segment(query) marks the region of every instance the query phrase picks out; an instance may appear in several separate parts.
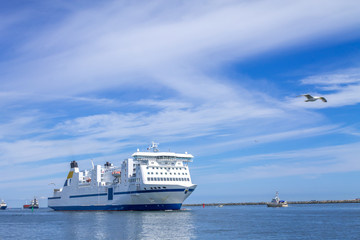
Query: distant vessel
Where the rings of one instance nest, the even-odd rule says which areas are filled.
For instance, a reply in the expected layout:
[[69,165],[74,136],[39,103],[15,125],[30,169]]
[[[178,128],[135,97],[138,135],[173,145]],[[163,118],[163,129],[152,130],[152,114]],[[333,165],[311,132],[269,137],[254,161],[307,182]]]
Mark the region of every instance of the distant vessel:
[[281,200],[280,200],[278,192],[277,191],[275,196],[270,203],[267,203],[267,206],[270,207],[288,207],[287,201]]
[[5,210],[7,207],[7,205],[5,201],[3,199],[0,204],[0,208],[1,210]]
[[78,164],[75,160],[70,163],[71,168],[64,185],[62,189],[54,189],[53,196],[48,198],[48,206],[55,210],[179,210],[183,202],[193,192],[197,185],[192,184],[189,170],[188,163],[192,161],[193,156],[187,153],[183,154],[170,152],[159,152],[157,145],[154,141],[147,151],[141,153],[139,149],[133,154],[131,158],[126,159],[122,162],[121,167],[117,167],[107,161],[104,166],[100,165],[93,166],[90,170],[79,171]]
[[31,202],[30,204],[24,204],[23,207],[25,209],[35,209],[39,208],[39,203],[37,199],[35,197]]

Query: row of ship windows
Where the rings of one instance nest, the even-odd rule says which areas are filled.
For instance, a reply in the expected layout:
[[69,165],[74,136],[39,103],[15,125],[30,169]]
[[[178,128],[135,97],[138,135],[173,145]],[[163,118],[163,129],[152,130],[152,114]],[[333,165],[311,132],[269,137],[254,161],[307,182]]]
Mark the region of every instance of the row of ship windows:
[[[150,187],[151,190],[156,189],[161,189],[161,187]],[[162,187],[165,189],[166,189],[166,187]],[[147,189],[145,188],[144,188],[145,190]]]
[[155,169],[159,169],[172,170],[170,169],[175,170],[182,170],[182,169],[186,170],[186,167],[182,168],[178,167],[180,168],[176,168],[172,167],[173,168],[167,167],[146,167],[146,169],[152,169],[150,168]]
[[135,178],[137,179],[133,178],[135,179],[129,179],[129,182],[140,182],[140,178]]
[[190,181],[190,179],[188,178],[162,178],[156,177],[158,178],[154,177],[156,178],[150,177],[152,178],[148,177],[147,180],[150,181]]
[[[155,173],[152,172],[147,172],[148,175],[153,174]],[[182,175],[187,175],[187,173],[182,173]],[[156,175],[158,175],[158,172],[155,172]],[[165,175],[167,175],[167,172],[165,172]],[[172,175],[172,173],[169,173],[169,175]],[[161,175],[164,173],[160,172]],[[178,175],[181,175],[179,172]],[[176,175],[176,173],[173,174]]]

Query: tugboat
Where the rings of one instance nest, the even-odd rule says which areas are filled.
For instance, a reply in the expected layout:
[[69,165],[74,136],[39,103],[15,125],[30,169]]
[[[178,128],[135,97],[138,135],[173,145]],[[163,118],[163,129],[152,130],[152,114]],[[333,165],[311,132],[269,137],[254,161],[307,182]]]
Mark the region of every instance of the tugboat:
[[270,207],[288,207],[288,205],[287,201],[281,200],[280,200],[278,192],[277,191],[275,196],[270,203],[267,203],[267,206]]
[[3,199],[2,202],[0,204],[0,208],[1,210],[5,210],[7,207],[6,201],[5,203]]
[[23,207],[25,209],[35,209],[39,208],[39,204],[38,200],[34,197],[34,198],[31,202],[30,204],[24,204]]

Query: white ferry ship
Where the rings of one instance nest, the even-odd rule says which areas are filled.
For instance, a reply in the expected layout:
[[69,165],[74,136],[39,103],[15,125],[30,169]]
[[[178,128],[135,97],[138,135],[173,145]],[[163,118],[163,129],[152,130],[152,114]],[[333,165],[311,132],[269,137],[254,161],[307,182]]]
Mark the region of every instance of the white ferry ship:
[[5,210],[7,207],[7,205],[5,201],[3,199],[0,204],[0,208],[1,210]]
[[48,198],[48,206],[55,210],[179,210],[184,200],[193,192],[197,185],[192,184],[189,170],[188,163],[192,161],[193,156],[187,153],[183,154],[168,152],[159,152],[156,143],[152,143],[147,152],[140,152],[139,149],[129,158],[123,161],[120,168],[108,162],[103,165],[96,165],[90,170],[79,171],[78,164],[75,160],[70,163],[71,168],[64,185],[62,189],[54,189],[54,195]]

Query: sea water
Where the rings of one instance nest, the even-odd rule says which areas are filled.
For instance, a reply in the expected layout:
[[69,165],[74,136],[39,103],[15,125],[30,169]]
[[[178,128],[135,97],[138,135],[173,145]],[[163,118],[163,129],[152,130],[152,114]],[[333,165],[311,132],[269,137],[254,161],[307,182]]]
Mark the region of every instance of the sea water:
[[57,212],[50,209],[9,209],[0,211],[0,239],[142,239],[360,239],[360,204],[352,203],[344,204],[323,204],[291,205],[287,208],[269,208],[263,205],[251,206],[196,207],[186,207],[178,211],[140,211],[110,212],[90,211],[68,212]]

